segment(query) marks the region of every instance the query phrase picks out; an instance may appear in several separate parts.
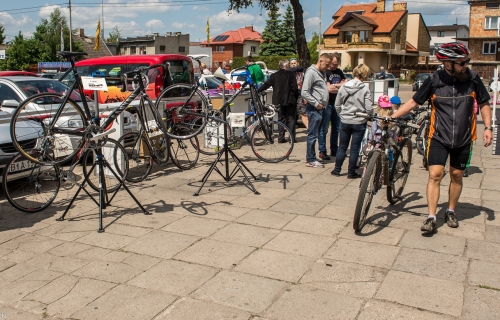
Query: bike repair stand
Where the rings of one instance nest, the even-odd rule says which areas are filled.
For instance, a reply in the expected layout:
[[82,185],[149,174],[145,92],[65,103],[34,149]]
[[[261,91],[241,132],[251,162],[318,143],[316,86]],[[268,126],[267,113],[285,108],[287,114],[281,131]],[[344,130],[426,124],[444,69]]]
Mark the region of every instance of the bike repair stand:
[[[99,208],[99,226],[98,233],[101,233],[105,231],[102,223],[103,213],[103,209],[110,205],[113,199],[122,186],[145,214],[146,215],[151,215],[139,202],[124,183],[125,179],[118,176],[118,175],[112,168],[102,154],[102,149],[96,149],[97,157],[96,155],[96,160],[87,174],[84,178],[83,184],[80,184],[79,188],[70,202],[62,216],[56,219],[58,221],[63,221],[67,213],[80,192],[82,189],[94,202]],[[99,202],[97,202],[93,196],[85,189],[85,184],[96,167],[99,174]],[[104,168],[108,169],[120,183],[118,187],[114,192],[114,194],[109,199],[106,184],[106,180],[104,172]],[[86,159],[81,160],[85,161]]]
[[[217,157],[211,165],[209,169],[201,180],[202,184],[194,196],[198,196],[212,172],[215,171],[226,181],[231,181],[239,170],[243,174],[244,178],[250,187],[254,194],[260,194],[254,187],[245,171],[246,170],[255,180],[259,180],[245,165],[236,155],[229,147],[227,132],[225,124],[227,123],[227,107],[222,110],[224,123],[223,124],[224,137],[223,152],[219,152]],[[224,153],[224,157],[225,175],[217,168],[217,164],[221,161],[221,158]],[[226,101],[225,98],[225,81],[222,79],[218,79],[222,81],[222,104],[224,105]],[[229,170],[229,154],[236,165],[230,174]]]

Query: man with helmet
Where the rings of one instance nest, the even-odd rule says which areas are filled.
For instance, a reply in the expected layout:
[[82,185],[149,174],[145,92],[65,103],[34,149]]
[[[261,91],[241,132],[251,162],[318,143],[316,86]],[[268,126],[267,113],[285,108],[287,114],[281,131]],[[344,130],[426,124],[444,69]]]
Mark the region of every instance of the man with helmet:
[[440,184],[444,174],[444,168],[449,156],[450,172],[450,179],[448,207],[445,213],[445,221],[449,227],[455,228],[459,225],[454,211],[462,190],[462,178],[467,163],[472,142],[476,139],[476,116],[474,112],[474,101],[476,100],[480,108],[483,121],[485,125],[483,139],[485,148],[492,143],[492,126],[491,110],[489,104],[490,97],[488,92],[477,73],[468,68],[470,52],[466,46],[460,43],[448,43],[440,46],[435,55],[443,64],[444,70],[435,71],[422,85],[412,98],[399,108],[393,117],[402,117],[416,107],[423,104],[430,99],[431,103],[431,119],[427,152],[426,155],[429,166],[429,178],[427,186],[427,198],[429,215],[420,229],[425,233],[432,233],[436,231],[436,213],[440,190]]

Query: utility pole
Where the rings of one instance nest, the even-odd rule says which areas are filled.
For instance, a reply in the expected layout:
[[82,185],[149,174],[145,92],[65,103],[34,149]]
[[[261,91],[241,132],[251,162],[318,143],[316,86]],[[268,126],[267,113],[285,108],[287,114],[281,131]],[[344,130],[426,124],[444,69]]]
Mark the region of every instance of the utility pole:
[[321,20],[322,4],[322,0],[320,0],[319,13],[319,31],[318,36],[319,40],[318,45],[318,52],[320,52],[321,44]]
[[72,52],[72,15],[71,0],[69,0],[69,6],[70,28],[69,38],[70,52]]
[[105,39],[104,26],[104,17],[103,4],[103,0],[102,1],[102,7],[101,5],[102,9],[102,33],[103,37],[102,35],[103,42],[105,42],[104,39]]

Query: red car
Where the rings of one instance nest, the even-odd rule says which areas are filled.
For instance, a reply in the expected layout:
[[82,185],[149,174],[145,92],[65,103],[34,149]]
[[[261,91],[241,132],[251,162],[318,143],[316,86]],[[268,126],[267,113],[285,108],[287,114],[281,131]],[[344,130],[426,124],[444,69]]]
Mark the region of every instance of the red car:
[[36,77],[40,77],[36,74],[31,72],[23,71],[0,71],[0,77],[9,76],[19,76]]

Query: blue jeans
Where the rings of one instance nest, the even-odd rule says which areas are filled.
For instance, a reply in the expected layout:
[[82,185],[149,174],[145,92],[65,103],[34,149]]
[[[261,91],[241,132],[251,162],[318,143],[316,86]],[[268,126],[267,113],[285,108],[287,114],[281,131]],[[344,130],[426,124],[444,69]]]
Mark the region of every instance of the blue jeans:
[[335,109],[332,107],[331,119],[332,127],[330,137],[330,146],[331,154],[334,155],[337,153],[338,147],[339,136],[341,120]]
[[350,142],[351,147],[350,150],[348,171],[348,175],[355,175],[355,169],[359,154],[359,152],[366,127],[366,123],[362,124],[351,124],[341,123],[340,128],[340,143],[339,147],[337,151],[336,160],[334,171],[340,173],[344,161],[346,156],[346,152]]
[[313,105],[307,104],[306,107],[306,114],[308,118],[307,144],[306,151],[306,162],[313,162],[317,160],[315,150],[315,144],[317,139],[319,135],[320,127],[323,116],[323,110],[316,109]]
[[322,153],[326,154],[326,138],[328,131],[329,126],[332,112],[336,112],[332,110],[334,109],[331,105],[327,105],[329,106],[324,110],[322,122],[320,128],[319,136],[318,138],[318,142],[319,152]]

